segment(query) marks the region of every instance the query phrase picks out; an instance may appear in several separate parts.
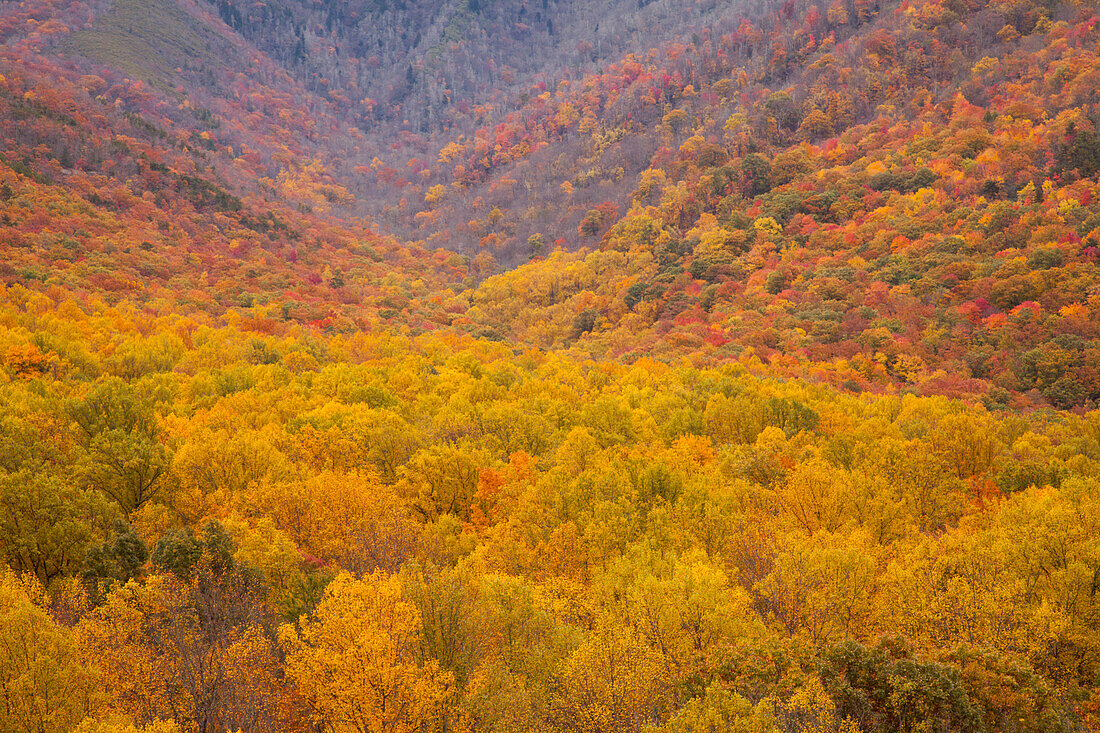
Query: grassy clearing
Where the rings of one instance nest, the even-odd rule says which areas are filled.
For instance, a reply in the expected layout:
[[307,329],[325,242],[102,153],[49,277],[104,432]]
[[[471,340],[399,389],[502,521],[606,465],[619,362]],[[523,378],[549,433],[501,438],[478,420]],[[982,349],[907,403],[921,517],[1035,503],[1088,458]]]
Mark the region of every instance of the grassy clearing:
[[[229,41],[175,4],[166,0],[115,0],[112,9],[98,18],[90,29],[74,33],[68,42],[69,50],[99,63],[116,68],[133,78],[141,80],[163,90],[172,90],[182,79],[180,70],[213,76],[213,69],[225,69],[236,54]],[[203,78],[203,83],[217,79]]]

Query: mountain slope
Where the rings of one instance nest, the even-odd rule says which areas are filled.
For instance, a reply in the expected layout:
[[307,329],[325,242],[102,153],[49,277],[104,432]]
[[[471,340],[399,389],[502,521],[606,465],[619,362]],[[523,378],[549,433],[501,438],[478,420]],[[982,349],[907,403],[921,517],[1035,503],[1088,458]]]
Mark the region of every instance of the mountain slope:
[[0,5],[0,730],[78,733],[305,733],[322,730],[466,733],[908,732],[1072,733],[1100,729],[1100,189],[1100,19],[1090,3],[939,1],[727,4],[474,2],[25,0]]
[[[1061,408],[1093,404],[1099,394],[1096,374],[1098,188],[1096,17],[1090,8],[1067,11],[1068,20],[1032,22],[1028,36],[1008,31],[1003,9],[987,8],[945,24],[931,3],[867,25],[842,44],[822,43],[784,90],[772,91],[762,82],[781,49],[757,67],[759,82],[689,76],[699,90],[668,104],[636,133],[624,134],[595,90],[624,87],[620,75],[591,80],[593,126],[564,135],[591,157],[574,160],[550,210],[563,218],[540,220],[530,209],[468,222],[484,248],[506,257],[533,228],[535,247],[547,246],[537,226],[580,222],[567,241],[594,249],[534,262],[485,283],[473,298],[475,320],[503,335],[548,347],[575,343],[599,355],[683,354],[718,360],[750,352],[789,374],[807,374],[856,387],[893,384],[909,389],[984,396],[994,405],[1023,392]],[[657,152],[634,180],[609,170],[639,138],[652,140]],[[965,27],[1001,27],[989,46],[969,50],[976,62],[951,49]],[[448,191],[423,226],[449,227],[447,197],[455,197],[457,216],[468,197]],[[505,193],[479,208],[509,211]],[[641,116],[638,103],[627,105],[635,129]],[[522,161],[499,176],[534,170]]]
[[[216,44],[230,58],[255,57],[262,62],[235,80],[205,83],[209,70],[150,68],[145,82],[133,82],[107,66],[98,77],[42,54],[38,72],[23,71],[16,54],[9,54],[7,160],[39,178],[12,177],[10,192],[64,198],[77,189],[99,218],[144,243],[123,267],[112,244],[88,246],[101,222],[44,225],[30,207],[12,210],[10,241],[23,243],[6,265],[8,277],[47,278],[40,264],[76,261],[82,283],[110,282],[122,292],[181,289],[145,279],[200,251],[223,259],[182,275],[216,278],[216,309],[257,302],[289,317],[329,323],[408,322],[416,329],[446,327],[546,348],[576,345],[593,354],[632,359],[645,353],[715,362],[732,357],[759,358],[778,371],[864,389],[901,389],[984,398],[988,404],[1087,406],[1097,400],[1096,181],[1096,17],[1088,8],[1022,9],[1012,4],[948,11],[935,2],[894,9],[835,5],[825,13],[785,5],[774,12],[770,35],[745,20],[728,35],[703,34],[690,44],[669,44],[643,58],[632,57],[532,98],[497,127],[445,146],[437,161],[405,181],[398,170],[377,161],[353,178],[423,201],[381,212],[415,224],[425,246],[475,247],[476,256],[385,254],[417,269],[385,282],[375,246],[322,245],[348,236],[319,234],[352,204],[351,157],[330,168],[354,130],[341,126],[339,105],[319,101],[289,74],[230,34]],[[156,38],[150,9],[121,4],[40,47],[71,49],[113,28],[127,54]],[[180,6],[164,25],[163,38],[197,39],[222,22],[197,6]],[[175,224],[181,205],[210,222],[212,237]],[[501,267],[534,254],[537,260],[473,287]],[[294,210],[318,212],[312,227],[293,226]],[[594,250],[537,258],[556,245]],[[194,90],[181,105],[178,88]]]

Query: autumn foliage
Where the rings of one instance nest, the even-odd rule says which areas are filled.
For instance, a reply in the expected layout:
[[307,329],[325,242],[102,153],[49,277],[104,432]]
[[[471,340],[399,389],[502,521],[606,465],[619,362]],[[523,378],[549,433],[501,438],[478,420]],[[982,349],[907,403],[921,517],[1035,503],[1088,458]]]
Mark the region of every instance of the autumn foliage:
[[[510,4],[460,3],[424,62],[393,69],[349,51],[343,29],[377,19],[351,2],[285,10],[280,4],[26,1],[0,7],[0,631],[0,730],[23,733],[508,732],[603,733],[974,731],[1079,731],[1100,729],[1100,132],[1100,20],[1087,2],[767,2],[743,14],[703,3],[684,11],[683,34],[631,53],[613,30],[553,48],[557,65],[534,74],[478,55],[484,27],[551,41],[551,15],[577,34],[588,16],[549,2],[512,23]],[[137,63],[151,38],[169,55]],[[501,42],[502,60],[526,46]]]

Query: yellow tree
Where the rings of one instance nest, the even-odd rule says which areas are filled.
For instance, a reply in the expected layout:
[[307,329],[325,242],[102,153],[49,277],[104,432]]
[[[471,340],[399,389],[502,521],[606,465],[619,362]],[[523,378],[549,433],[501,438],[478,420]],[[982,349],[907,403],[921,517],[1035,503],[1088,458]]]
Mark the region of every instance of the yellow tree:
[[815,644],[830,639],[868,633],[875,608],[877,558],[874,547],[859,532],[850,536],[819,532],[808,538],[799,531],[777,536],[777,551],[771,572],[753,587],[766,618],[788,634],[805,633]]
[[416,607],[401,598],[400,580],[377,572],[358,581],[345,573],[334,578],[311,620],[302,617],[300,629],[288,624],[280,628],[280,638],[287,652],[286,671],[313,706],[319,723],[332,732],[356,731],[360,733],[412,733],[436,717],[451,693],[452,676],[432,661],[419,665],[411,647],[421,621]]
[[648,547],[638,546],[615,562],[598,584],[606,604],[631,624],[660,655],[670,679],[695,673],[713,662],[713,656],[736,638],[751,635],[758,631],[748,594],[738,584],[731,585],[722,569],[698,550],[690,551],[678,558],[666,557]]
[[156,720],[144,726],[137,726],[127,721],[114,719],[100,720],[87,718],[75,729],[74,733],[181,733],[180,727],[172,720]]
[[412,507],[426,519],[433,520],[444,514],[452,514],[464,520],[468,518],[469,510],[477,489],[480,471],[490,463],[487,453],[481,450],[449,445],[434,445],[419,452],[411,459],[405,468],[406,487],[402,488],[411,501]]
[[660,728],[649,728],[646,733],[709,733],[720,730],[730,733],[778,733],[772,713],[772,700],[766,699],[754,706],[741,696],[715,683],[707,687],[704,694],[690,700],[668,721]]
[[0,730],[12,733],[43,733],[69,730],[99,703],[97,672],[81,665],[68,630],[59,625],[31,599],[44,600],[43,591],[36,581],[18,579],[7,567],[0,569]]
[[766,697],[754,706],[737,694],[716,684],[708,686],[704,694],[689,701],[662,728],[651,728],[647,733],[708,733],[719,730],[731,733],[779,733],[783,731],[797,731],[801,733],[856,733],[860,730],[857,724],[849,718],[839,719],[835,705],[817,678],[811,677],[791,696],[783,701],[771,696]]
[[669,705],[669,688],[659,653],[629,628],[607,621],[591,633],[566,662],[563,670],[558,713],[560,729],[586,733],[637,733],[664,716]]
[[357,575],[380,569],[393,573],[414,553],[420,541],[419,526],[411,515],[408,502],[397,495],[392,487],[380,484],[372,471],[352,474],[324,471],[303,480],[286,482],[261,482],[249,495],[250,504],[261,515],[272,518],[277,529],[287,534],[302,551]]

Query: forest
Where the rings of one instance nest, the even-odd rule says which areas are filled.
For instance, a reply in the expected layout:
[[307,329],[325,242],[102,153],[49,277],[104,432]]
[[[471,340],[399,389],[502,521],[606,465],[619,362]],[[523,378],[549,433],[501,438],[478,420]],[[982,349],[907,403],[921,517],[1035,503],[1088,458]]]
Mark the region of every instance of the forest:
[[13,733],[911,733],[1100,731],[1100,9],[1085,0],[773,0],[752,4],[490,0],[435,1],[23,0],[0,5],[0,728]]

